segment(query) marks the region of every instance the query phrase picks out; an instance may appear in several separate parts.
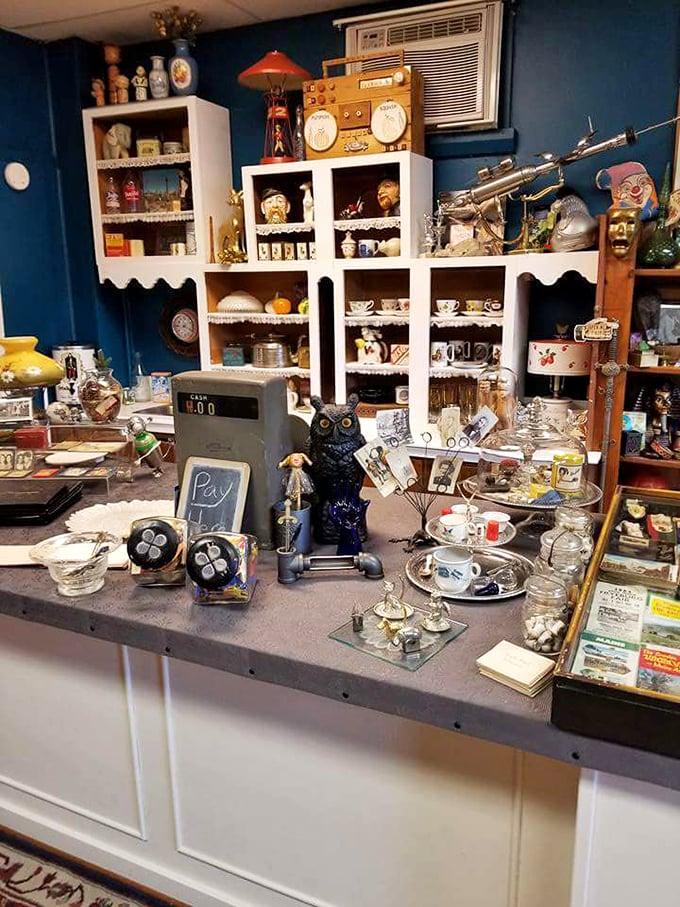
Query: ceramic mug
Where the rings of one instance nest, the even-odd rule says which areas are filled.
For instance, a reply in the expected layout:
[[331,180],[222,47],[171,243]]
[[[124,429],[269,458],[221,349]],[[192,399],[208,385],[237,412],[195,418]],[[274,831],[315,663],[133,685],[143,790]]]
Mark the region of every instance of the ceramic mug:
[[398,298],[397,300],[400,311],[404,312],[408,312],[410,308],[410,298]]
[[485,311],[485,300],[479,299],[468,299],[465,303],[465,308],[466,312],[471,313],[479,313]]
[[471,353],[471,345],[470,341],[456,340],[452,340],[451,344],[454,350],[454,359],[457,361],[465,361],[470,359]]
[[489,313],[501,313],[503,310],[503,304],[501,300],[488,298],[484,302],[483,311]]
[[363,257],[365,258],[374,256],[378,249],[378,241],[373,239],[362,239],[358,241],[358,251],[359,257]]
[[461,304],[460,300],[454,299],[436,299],[435,303],[437,310],[440,314],[456,314],[460,309]]
[[499,365],[501,361],[502,351],[502,344],[497,343],[492,345],[491,350],[491,363]]
[[350,300],[348,303],[350,311],[357,314],[371,312],[374,307],[374,300]]
[[453,363],[455,358],[455,349],[454,342],[438,341],[433,341],[430,345],[430,361],[432,367],[444,367]]
[[395,403],[404,405],[409,403],[409,389],[408,385],[397,385],[395,388]]
[[491,344],[487,342],[473,342],[472,357],[474,362],[479,363],[486,363],[489,359],[491,352]]
[[451,513],[440,516],[439,523],[443,532],[448,538],[452,544],[464,544],[467,539],[467,516],[462,513]]
[[478,577],[481,573],[480,565],[473,561],[473,556],[466,551],[453,547],[442,547],[435,549],[433,553],[434,567],[434,582],[444,593],[455,594],[463,592],[468,588],[473,577]]
[[386,312],[392,312],[397,311],[399,306],[397,298],[384,298],[380,300],[381,311]]

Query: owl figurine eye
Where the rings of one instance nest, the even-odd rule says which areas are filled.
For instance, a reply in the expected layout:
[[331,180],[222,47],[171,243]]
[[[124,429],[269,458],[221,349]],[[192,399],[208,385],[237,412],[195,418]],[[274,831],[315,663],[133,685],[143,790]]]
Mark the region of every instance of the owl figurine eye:
[[327,418],[323,418],[319,420],[319,427],[323,429],[326,429],[330,427],[330,420],[326,419]]
[[354,424],[352,419],[350,417],[346,417],[341,420],[341,425],[345,428],[350,428]]

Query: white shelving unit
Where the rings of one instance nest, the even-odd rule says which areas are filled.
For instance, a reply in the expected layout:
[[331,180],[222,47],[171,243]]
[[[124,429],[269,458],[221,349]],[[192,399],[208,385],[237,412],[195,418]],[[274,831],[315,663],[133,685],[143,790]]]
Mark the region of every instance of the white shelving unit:
[[[91,108],[82,113],[88,176],[95,255],[100,281],[110,280],[121,289],[135,278],[147,289],[161,278],[178,288],[188,279],[200,280],[203,268],[209,260],[209,217],[213,218],[216,240],[218,227],[226,220],[228,212],[227,201],[232,184],[229,115],[226,109],[192,96]],[[126,170],[142,171],[166,166],[171,167],[182,166],[189,171],[194,210],[106,214],[104,206],[104,179],[112,172],[121,181]],[[132,154],[136,138],[157,134],[184,141],[186,147],[183,153],[107,160],[103,158],[102,144],[107,130],[115,123],[124,123],[132,128]],[[157,252],[167,245],[163,240],[164,225],[175,225],[182,233],[182,224],[194,222],[197,254],[175,257]],[[104,236],[106,232],[123,232],[126,238],[142,238],[145,248],[145,256],[106,257]]]

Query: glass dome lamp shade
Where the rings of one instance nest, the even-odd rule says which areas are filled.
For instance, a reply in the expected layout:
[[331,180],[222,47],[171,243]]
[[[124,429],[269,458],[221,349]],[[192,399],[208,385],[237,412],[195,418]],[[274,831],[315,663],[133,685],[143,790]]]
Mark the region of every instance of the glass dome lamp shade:
[[304,81],[312,78],[311,74],[293,62],[285,53],[275,50],[269,52],[260,60],[239,74],[238,81],[243,86],[265,92],[265,104],[267,108],[264,153],[259,163],[295,162],[292,133],[286,95],[286,89],[300,89]]

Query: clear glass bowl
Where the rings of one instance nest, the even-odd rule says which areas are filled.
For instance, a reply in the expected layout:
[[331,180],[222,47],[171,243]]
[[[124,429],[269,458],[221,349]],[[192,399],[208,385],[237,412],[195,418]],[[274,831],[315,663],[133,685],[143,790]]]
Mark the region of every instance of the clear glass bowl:
[[70,597],[86,595],[96,592],[103,586],[110,552],[121,544],[121,538],[106,532],[85,532],[67,533],[49,538],[33,547],[29,552],[30,558],[47,567],[51,577],[56,583],[59,594]]

